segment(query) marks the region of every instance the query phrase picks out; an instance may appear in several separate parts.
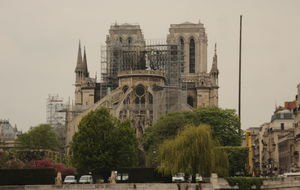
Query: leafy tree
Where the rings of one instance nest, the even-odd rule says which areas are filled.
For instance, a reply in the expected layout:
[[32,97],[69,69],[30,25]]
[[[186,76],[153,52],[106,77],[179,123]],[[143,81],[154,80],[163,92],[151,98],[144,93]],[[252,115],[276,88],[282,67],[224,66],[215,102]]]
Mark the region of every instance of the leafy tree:
[[1,150],[0,151],[0,168],[4,168],[6,165],[6,163],[9,159],[9,152]]
[[63,153],[66,151],[64,150],[65,144],[65,126],[61,124],[59,124],[60,125],[56,125],[54,128],[53,126],[53,130],[56,134],[59,144],[59,149],[58,151]]
[[224,109],[216,107],[202,107],[204,108],[199,108],[195,110],[194,111],[193,123],[197,125],[204,123],[210,125],[212,128],[213,136],[218,140],[221,145],[226,146],[240,146],[241,144],[242,137],[242,133],[240,129],[240,122],[238,117],[235,113],[235,110],[229,109]]
[[26,133],[19,135],[16,142],[17,142],[19,148],[24,149],[43,149],[58,150],[59,146],[59,141],[58,143],[57,137],[51,126],[47,124],[39,124],[41,125],[32,128]]
[[217,142],[213,140],[210,127],[206,125],[202,125],[198,127],[196,126],[187,126],[182,130],[178,134],[174,139],[167,140],[162,143],[159,147],[159,153],[160,169],[163,173],[168,174],[175,174],[179,172],[184,172],[185,174],[194,175],[197,173],[201,174],[203,176],[209,176],[213,171],[217,173],[222,176],[227,175],[228,167],[228,162],[227,157],[225,153],[219,149],[216,149],[217,145]]
[[242,135],[240,127],[239,119],[234,110],[228,109],[224,109],[216,107],[202,107],[196,109],[192,111],[174,112],[161,117],[153,126],[148,128],[145,133],[143,140],[143,145],[146,152],[146,157],[147,165],[155,166],[155,164],[157,157],[155,154],[159,146],[164,140],[174,138],[178,131],[182,129],[187,125],[193,125],[198,126],[204,124],[211,126],[212,132],[212,136],[223,146],[239,146],[241,143]]
[[79,131],[75,133],[71,146],[72,160],[73,164],[80,172],[95,171],[102,169],[108,169],[120,167],[133,167],[137,162],[137,151],[138,145],[134,130],[130,125],[129,121],[122,122],[112,116],[106,108],[102,108],[90,113],[82,119],[79,125]]
[[249,151],[248,147],[227,146],[225,147],[220,147],[223,151],[227,153],[230,167],[229,170],[229,176],[243,175],[242,176],[248,175],[248,151]]

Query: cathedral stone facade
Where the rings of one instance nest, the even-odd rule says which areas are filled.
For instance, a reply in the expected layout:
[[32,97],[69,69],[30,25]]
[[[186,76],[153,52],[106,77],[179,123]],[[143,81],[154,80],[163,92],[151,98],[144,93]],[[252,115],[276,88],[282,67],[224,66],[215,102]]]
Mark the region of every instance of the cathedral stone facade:
[[77,64],[75,70],[75,104],[67,111],[67,130],[66,143],[68,147],[81,119],[89,112],[103,106],[109,108],[112,114],[121,119],[127,119],[131,120],[138,136],[142,135],[147,127],[151,126],[159,117],[170,112],[186,110],[191,110],[197,107],[210,106],[218,106],[218,73],[216,47],[212,65],[209,73],[207,70],[207,37],[203,24],[199,23],[195,24],[187,22],[180,24],[171,24],[166,42],[160,42],[146,41],[141,30],[139,25],[124,24],[115,24],[110,27],[109,33],[106,38],[106,45],[102,52],[101,59],[101,81],[97,82],[96,78],[89,77],[85,47],[82,55],[81,45],[79,44],[77,60]]

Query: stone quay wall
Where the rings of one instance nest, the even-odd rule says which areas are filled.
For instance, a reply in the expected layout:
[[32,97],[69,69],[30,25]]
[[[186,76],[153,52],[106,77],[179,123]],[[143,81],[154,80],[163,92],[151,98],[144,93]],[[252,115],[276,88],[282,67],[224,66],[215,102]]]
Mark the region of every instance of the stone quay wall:
[[[64,189],[69,190],[237,190],[238,188],[237,186],[233,187],[229,186],[229,185],[225,179],[212,176],[209,183],[202,183],[198,184],[194,183],[182,183],[178,184],[174,183],[134,183],[112,184],[83,184],[61,185],[41,185],[7,186],[0,186],[0,190],[60,190]],[[263,182],[262,190],[300,190],[300,177],[289,177],[287,178],[274,178],[267,180]],[[255,187],[252,188],[255,189]]]

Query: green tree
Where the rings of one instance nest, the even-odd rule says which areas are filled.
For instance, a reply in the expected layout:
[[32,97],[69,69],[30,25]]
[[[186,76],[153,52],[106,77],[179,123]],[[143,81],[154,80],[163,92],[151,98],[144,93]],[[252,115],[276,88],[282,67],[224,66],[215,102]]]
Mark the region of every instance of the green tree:
[[138,145],[134,130],[130,125],[129,121],[122,122],[112,116],[106,108],[100,108],[95,111],[90,113],[82,119],[79,125],[79,131],[75,133],[71,146],[72,160],[73,165],[80,171],[86,172],[89,171],[96,171],[102,169],[108,169],[122,167],[131,167],[136,165],[137,161],[137,155]]
[[175,174],[179,172],[184,172],[185,174],[194,175],[197,173],[208,177],[212,172],[216,172],[220,175],[223,176],[227,175],[228,167],[228,162],[226,154],[221,150],[216,148],[218,144],[217,142],[213,140],[210,127],[206,125],[199,126],[187,126],[182,130],[178,134],[174,139],[170,139],[163,142],[159,147],[159,157],[160,165],[159,169],[165,174]]
[[18,136],[17,141],[18,147],[22,149],[41,149],[58,150],[59,146],[59,141],[58,143],[57,137],[51,126],[47,124],[41,124],[37,126],[30,129],[29,131]]
[[240,129],[240,122],[238,117],[235,112],[235,110],[229,109],[224,109],[216,107],[202,107],[204,108],[199,108],[193,111],[194,114],[193,121],[194,124],[197,125],[204,123],[210,125],[212,128],[213,137],[223,146],[240,146],[241,144],[242,136],[242,132]]
[[155,154],[159,146],[163,141],[167,139],[174,138],[178,131],[187,125],[193,125],[198,126],[204,124],[211,126],[212,132],[212,136],[219,142],[221,146],[238,146],[241,144],[242,134],[240,128],[239,120],[234,110],[228,109],[224,109],[216,107],[201,107],[203,108],[198,108],[192,111],[187,111],[170,113],[166,115],[161,117],[153,126],[148,128],[145,133],[143,140],[143,145],[146,152],[146,161],[148,166],[156,166],[155,161],[157,160],[157,156]]
[[233,176],[240,175],[244,176],[248,175],[248,155],[249,151],[248,147],[232,146],[226,146],[224,147],[220,147],[223,151],[227,153],[230,167],[229,170],[229,176]]

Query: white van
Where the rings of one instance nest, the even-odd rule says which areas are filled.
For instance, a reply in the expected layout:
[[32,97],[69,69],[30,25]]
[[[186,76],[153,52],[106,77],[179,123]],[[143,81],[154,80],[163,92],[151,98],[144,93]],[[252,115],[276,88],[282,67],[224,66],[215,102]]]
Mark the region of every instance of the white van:
[[70,175],[66,176],[64,180],[64,184],[76,184],[77,183],[76,179],[74,175]]
[[184,176],[185,178],[185,174],[183,173],[177,173],[176,175],[172,176],[172,182],[184,182],[185,180]]
[[81,184],[93,184],[93,180],[92,175],[84,175],[80,177],[79,182]]

